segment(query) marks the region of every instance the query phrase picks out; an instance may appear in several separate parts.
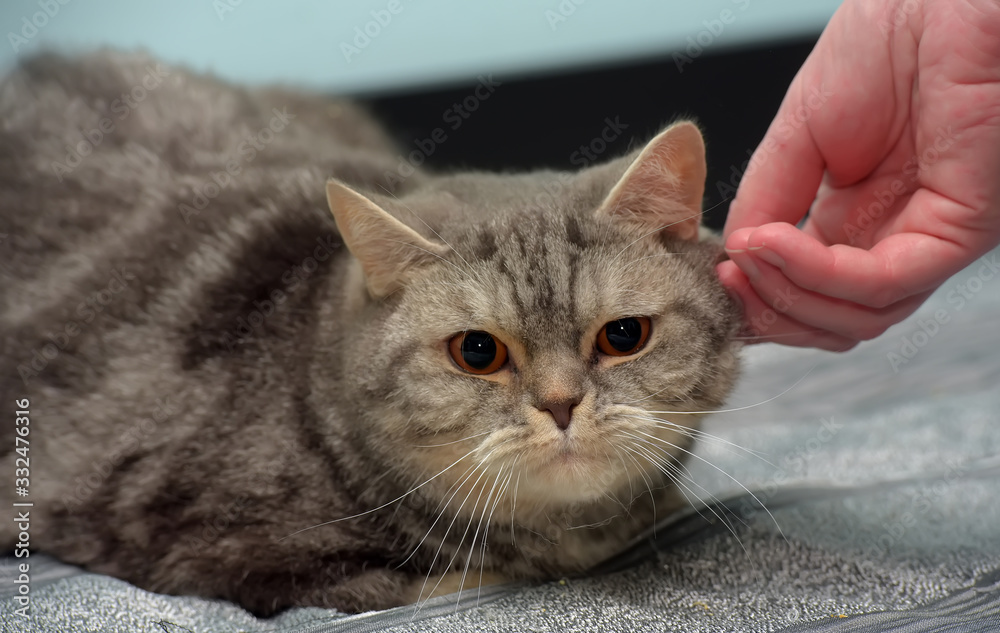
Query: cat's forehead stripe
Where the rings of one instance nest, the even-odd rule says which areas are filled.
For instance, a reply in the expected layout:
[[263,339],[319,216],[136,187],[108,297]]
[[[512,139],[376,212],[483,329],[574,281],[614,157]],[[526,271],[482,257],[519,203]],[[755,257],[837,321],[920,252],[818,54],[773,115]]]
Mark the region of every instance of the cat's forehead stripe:
[[522,335],[552,344],[556,332],[561,340],[579,340],[582,330],[589,325],[578,321],[594,317],[580,305],[580,284],[591,272],[585,269],[588,259],[581,254],[598,246],[598,242],[588,234],[576,216],[563,214],[556,217],[545,214],[518,217],[505,223],[487,225],[469,236],[464,251],[482,262],[500,278],[496,294],[478,296],[480,300],[491,306],[488,313],[506,316],[512,322],[503,325],[514,328]]
[[[713,349],[722,345],[726,338],[724,328],[716,326],[715,308],[698,296],[684,291],[686,287],[697,285],[686,266],[669,276],[662,266],[670,260],[650,255],[643,244],[627,234],[618,234],[608,226],[585,222],[575,215],[538,213],[510,218],[485,225],[467,236],[462,250],[482,263],[498,282],[488,291],[474,294],[475,313],[493,315],[501,326],[524,339],[525,344],[542,347],[556,344],[569,345],[579,341],[582,333],[593,326],[592,319],[625,316],[625,311],[653,315],[662,312],[674,314],[708,331]],[[636,284],[646,287],[643,282],[651,274],[673,278],[667,283],[650,286],[650,294],[636,291]],[[631,248],[641,251],[632,258],[617,256]],[[618,270],[610,263],[620,261],[629,270]]]

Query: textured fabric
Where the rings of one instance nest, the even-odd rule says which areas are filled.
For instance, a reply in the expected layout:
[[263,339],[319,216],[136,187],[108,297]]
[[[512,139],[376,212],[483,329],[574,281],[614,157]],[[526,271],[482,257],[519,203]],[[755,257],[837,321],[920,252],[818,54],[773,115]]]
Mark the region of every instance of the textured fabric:
[[31,555],[31,620],[13,615],[17,558],[0,563],[0,617],[5,631],[331,632],[344,631],[848,631],[863,632],[1000,631],[1000,282],[990,267],[977,263],[946,284],[919,312],[881,338],[842,355],[764,345],[748,349],[745,376],[729,410],[711,417],[703,430],[721,439],[701,441],[689,463],[691,497],[701,508],[671,519],[651,536],[589,576],[538,585],[496,587],[437,599],[420,607],[352,616],[316,609],[298,609],[268,620],[257,620],[236,606],[216,601],[151,594],[111,578],[86,573],[36,554]]

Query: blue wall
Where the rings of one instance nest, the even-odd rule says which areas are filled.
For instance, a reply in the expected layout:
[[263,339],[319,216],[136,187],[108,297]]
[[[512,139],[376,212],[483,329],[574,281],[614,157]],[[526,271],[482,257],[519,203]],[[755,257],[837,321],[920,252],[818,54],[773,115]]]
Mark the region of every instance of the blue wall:
[[339,92],[380,91],[467,80],[481,73],[524,73],[618,61],[684,49],[696,42],[689,52],[714,51],[760,41],[818,32],[839,4],[839,0],[712,0],[696,2],[640,0],[511,0],[488,2],[469,0],[362,0],[323,2],[316,0],[180,0],[155,2],[151,0],[2,0],[0,22],[7,42],[0,49],[0,67],[6,69],[19,58],[47,47],[73,51],[107,45],[144,48],[161,58],[249,83],[278,82],[318,87]]

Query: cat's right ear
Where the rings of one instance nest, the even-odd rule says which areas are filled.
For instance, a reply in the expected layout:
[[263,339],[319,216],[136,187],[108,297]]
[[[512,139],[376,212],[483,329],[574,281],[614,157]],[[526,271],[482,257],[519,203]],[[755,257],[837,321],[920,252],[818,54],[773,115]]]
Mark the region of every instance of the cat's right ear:
[[336,180],[329,180],[326,187],[328,202],[340,233],[347,247],[361,264],[370,294],[376,299],[380,299],[405,286],[417,271],[439,260],[448,252],[448,248],[425,238],[383,209],[371,200]]
[[694,123],[683,121],[671,126],[652,139],[631,163],[603,202],[597,213],[611,217],[623,217],[646,227],[653,231],[692,241],[698,241],[706,173],[705,148],[701,133]]

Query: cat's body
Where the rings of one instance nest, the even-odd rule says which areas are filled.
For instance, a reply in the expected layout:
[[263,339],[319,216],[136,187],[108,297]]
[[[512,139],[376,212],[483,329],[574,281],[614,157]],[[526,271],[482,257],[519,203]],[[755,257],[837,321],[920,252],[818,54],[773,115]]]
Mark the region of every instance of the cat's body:
[[[554,577],[579,572],[617,551],[677,502],[667,476],[690,438],[695,416],[676,415],[673,429],[643,411],[716,409],[734,381],[738,314],[713,276],[719,248],[673,232],[643,222],[635,201],[649,193],[622,176],[636,156],[578,174],[433,175],[397,171],[401,161],[375,124],[347,104],[280,91],[242,91],[149,62],[101,55],[76,63],[46,57],[31,61],[0,87],[0,234],[0,399],[10,413],[16,400],[30,399],[31,547],[154,590],[227,598],[263,614],[296,604],[359,610],[398,605],[440,591],[487,580]],[[461,370],[449,341],[467,331],[487,331],[511,360],[487,375]],[[649,341],[621,359],[594,347],[605,323],[650,323]],[[16,457],[13,424],[0,433],[0,472],[13,473]],[[0,546],[12,549],[18,534],[10,522],[0,523]],[[6,485],[0,505],[15,501]]]

